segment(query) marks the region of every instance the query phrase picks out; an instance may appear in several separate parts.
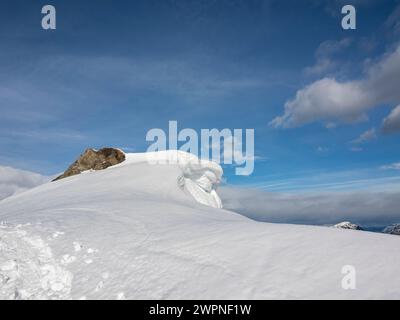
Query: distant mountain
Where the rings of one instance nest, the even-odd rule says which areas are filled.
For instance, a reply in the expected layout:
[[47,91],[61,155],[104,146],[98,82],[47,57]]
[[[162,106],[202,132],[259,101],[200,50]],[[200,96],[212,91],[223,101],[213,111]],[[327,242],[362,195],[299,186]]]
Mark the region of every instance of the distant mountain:
[[388,234],[399,235],[400,235],[400,224],[396,224],[389,226],[384,229],[383,232]]
[[356,224],[346,221],[339,223],[334,225],[333,227],[335,228],[342,229],[361,230],[363,230],[363,228]]

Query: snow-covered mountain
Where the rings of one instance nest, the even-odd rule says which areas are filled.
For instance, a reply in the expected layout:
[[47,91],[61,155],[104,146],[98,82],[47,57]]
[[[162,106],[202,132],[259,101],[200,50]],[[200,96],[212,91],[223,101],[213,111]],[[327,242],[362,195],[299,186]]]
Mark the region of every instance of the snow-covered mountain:
[[[111,299],[217,299],[233,299],[376,298],[400,298],[400,256],[399,251],[400,237],[389,235],[321,227],[262,223],[254,221],[236,213],[222,209],[216,188],[223,172],[218,165],[207,162],[199,163],[191,156],[179,152],[177,164],[149,164],[146,154],[129,154],[123,163],[105,170],[85,173],[43,185],[0,201],[0,281],[0,298]],[[356,273],[356,289],[342,289],[342,268],[346,265],[354,266]],[[152,160],[159,156],[164,159],[172,155],[168,153],[150,155]]]
[[342,229],[359,230],[363,230],[363,228],[356,224],[352,223],[348,221],[344,221],[334,225],[333,227],[336,228]]
[[400,224],[396,224],[389,226],[384,229],[383,232],[389,234],[396,235],[400,235]]

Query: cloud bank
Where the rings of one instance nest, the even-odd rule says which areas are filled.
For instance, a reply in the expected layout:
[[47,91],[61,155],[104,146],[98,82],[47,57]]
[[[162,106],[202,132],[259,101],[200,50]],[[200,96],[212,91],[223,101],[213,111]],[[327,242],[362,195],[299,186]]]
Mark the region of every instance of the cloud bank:
[[50,177],[43,176],[39,174],[31,172],[13,168],[4,166],[0,166],[0,200],[1,200],[12,195],[32,188],[49,181]]
[[321,121],[328,123],[337,122],[355,122],[367,119],[367,112],[371,109],[383,104],[395,104],[400,103],[400,57],[400,45],[394,51],[385,55],[381,60],[370,65],[367,69],[364,76],[360,79],[344,82],[340,82],[333,78],[324,78],[314,82],[298,91],[293,99],[286,102],[283,115],[277,117],[271,121],[270,125],[277,128],[287,128],[298,127],[312,122]]
[[400,162],[398,163],[394,163],[389,165],[385,165],[380,168],[383,170],[400,170]]
[[349,221],[360,224],[367,227],[376,226],[383,226],[395,223],[400,222],[400,191],[389,191],[363,192],[357,191],[313,193],[299,194],[279,193],[275,193],[258,190],[250,189],[227,187],[221,187],[218,191],[223,203],[225,209],[232,210],[255,220],[260,221],[278,223],[310,224],[315,225],[334,224],[344,221]]

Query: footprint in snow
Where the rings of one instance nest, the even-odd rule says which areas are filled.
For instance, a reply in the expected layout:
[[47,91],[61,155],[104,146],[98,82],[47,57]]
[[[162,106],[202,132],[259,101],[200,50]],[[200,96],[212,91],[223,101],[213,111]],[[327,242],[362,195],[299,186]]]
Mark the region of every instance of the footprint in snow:
[[76,257],[75,256],[71,256],[68,254],[66,254],[62,256],[61,263],[65,265],[68,264],[69,264],[75,261],[76,259]]
[[104,272],[103,274],[102,272],[102,278],[105,280],[107,280],[109,277],[110,276],[108,272]]
[[[86,264],[90,264],[93,263],[93,260],[87,256],[96,253],[100,252],[99,251],[98,249],[89,248],[86,250],[86,254],[83,255],[84,261]],[[73,245],[75,252],[81,252],[84,247],[82,244],[76,241],[72,243],[74,244]]]
[[75,241],[74,243],[73,241],[73,245],[75,252],[77,252],[81,251],[83,247],[80,243]]
[[100,281],[97,285],[95,289],[95,292],[97,292],[101,290],[104,286],[104,282],[102,281]]
[[7,261],[3,264],[1,265],[0,270],[3,271],[12,271],[16,269],[17,268],[17,264],[15,260],[10,260],[8,261]]
[[22,225],[17,226],[8,226],[0,228],[0,263],[0,299],[69,299],[72,284],[73,274],[64,268],[53,255],[50,246],[37,235],[31,234],[22,229]]
[[54,239],[60,237],[58,236],[63,235],[66,233],[57,231],[55,232],[54,232],[52,236]]
[[103,272],[102,274],[102,278],[103,280],[98,283],[95,289],[95,292],[97,292],[101,290],[104,286],[106,281],[109,277],[109,273],[107,272]]
[[124,292],[121,292],[117,294],[117,300],[126,300],[126,298],[124,294]]

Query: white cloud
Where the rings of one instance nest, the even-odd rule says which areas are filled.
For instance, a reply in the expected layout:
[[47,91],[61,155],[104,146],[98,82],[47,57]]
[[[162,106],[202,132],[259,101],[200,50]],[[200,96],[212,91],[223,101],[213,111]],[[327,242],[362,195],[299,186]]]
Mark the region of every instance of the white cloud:
[[318,76],[325,73],[333,70],[337,68],[337,63],[332,58],[335,54],[339,53],[350,46],[352,42],[352,38],[345,38],[338,41],[334,40],[328,40],[321,43],[318,48],[315,55],[316,57],[316,62],[313,66],[305,68],[304,72],[308,75],[314,76]]
[[345,38],[338,41],[334,40],[328,40],[321,43],[318,48],[316,52],[316,56],[319,57],[329,56],[339,52],[346,48],[350,46],[352,42],[352,38]]
[[400,34],[400,5],[398,5],[395,9],[389,16],[385,23],[385,27],[393,34],[396,35]]
[[280,223],[323,224],[334,224],[343,221],[351,221],[366,226],[383,226],[400,221],[400,191],[355,191],[294,194],[270,192],[249,189],[226,187],[221,187],[218,192],[222,199],[225,208],[235,211],[256,220],[269,222]]
[[[234,136],[229,136],[222,141],[214,141],[210,146],[210,151],[214,156],[218,156],[223,163],[223,160],[231,159],[237,162],[236,165],[239,163],[243,163],[247,161],[264,161],[269,159],[266,157],[254,155],[252,150],[251,154],[248,154],[248,148],[252,148],[246,144],[244,144],[242,140],[238,139]],[[206,152],[209,150],[205,150]]]
[[280,127],[285,128],[296,127],[317,121],[322,121],[327,123],[344,122],[355,122],[367,119],[367,112],[371,109],[382,104],[389,103],[400,103],[400,45],[395,51],[385,55],[381,60],[371,65],[367,70],[363,78],[356,80],[340,82],[333,78],[326,78],[316,81],[305,87],[297,91],[296,95],[293,100],[286,101],[285,106],[284,114],[275,118],[270,124],[274,127]]
[[314,76],[318,76],[334,69],[337,65],[334,61],[329,58],[323,57],[324,58],[319,58],[313,66],[307,67],[303,70],[306,75]]
[[43,142],[54,141],[58,141],[83,140],[87,137],[82,133],[78,131],[70,130],[57,130],[46,128],[47,129],[31,130],[24,130],[26,129],[18,130],[0,130],[0,134],[4,137],[9,137],[14,139],[18,138],[27,139]]
[[50,177],[43,176],[39,174],[27,171],[4,166],[0,166],[0,200],[12,195],[32,188],[49,181]]
[[360,137],[359,137],[351,142],[351,143],[356,144],[362,144],[376,139],[377,137],[376,131],[375,128],[371,128],[360,135]]
[[400,170],[400,162],[398,163],[394,163],[389,165],[385,165],[380,168],[383,170]]
[[363,148],[359,147],[352,147],[351,146],[350,151],[355,152],[359,152],[363,151]]
[[329,148],[328,147],[318,146],[317,148],[317,152],[320,153],[325,153],[329,152]]
[[[117,59],[107,56],[100,56],[86,59],[71,57],[66,57],[69,62],[74,64],[79,76],[90,82],[100,83],[107,85],[108,82],[102,82],[104,79],[133,90],[154,90],[159,92],[171,94],[172,93],[184,98],[192,97],[217,96],[222,96],[231,94],[241,90],[247,90],[261,88],[270,85],[277,85],[274,80],[269,81],[255,76],[235,77],[218,72],[208,66],[200,64],[195,58],[186,60],[176,59],[144,59],[140,58],[134,59],[121,58]],[[99,74],[103,77],[99,80]]]
[[391,111],[391,113],[384,119],[382,127],[383,132],[387,133],[400,132],[400,105]]

